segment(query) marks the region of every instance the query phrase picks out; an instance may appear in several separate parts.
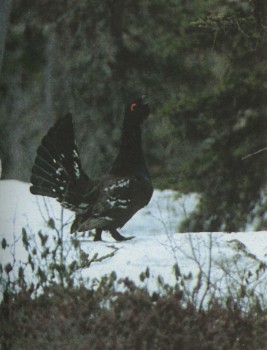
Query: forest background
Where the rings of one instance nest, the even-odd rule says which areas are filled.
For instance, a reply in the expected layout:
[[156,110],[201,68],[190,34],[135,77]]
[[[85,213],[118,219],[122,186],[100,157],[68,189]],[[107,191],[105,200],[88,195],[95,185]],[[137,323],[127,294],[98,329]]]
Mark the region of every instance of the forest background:
[[200,200],[195,212],[179,227],[180,231],[235,231],[245,229],[246,225],[256,220],[258,230],[267,228],[266,172],[267,154],[266,40],[267,10],[265,0],[224,1],[220,0],[102,0],[82,0],[78,1],[48,0],[35,1],[31,0],[2,0],[0,4],[1,22],[1,41],[5,43],[4,55],[0,54],[2,62],[0,81],[0,157],[2,161],[2,179],[13,178],[28,182],[36,151],[42,137],[58,118],[70,111],[73,115],[77,141],[85,171],[93,177],[99,177],[109,169],[117,151],[124,104],[134,97],[146,93],[150,102],[151,115],[144,128],[144,149],[154,184],[158,188],[171,188],[183,193],[195,192],[200,194]]

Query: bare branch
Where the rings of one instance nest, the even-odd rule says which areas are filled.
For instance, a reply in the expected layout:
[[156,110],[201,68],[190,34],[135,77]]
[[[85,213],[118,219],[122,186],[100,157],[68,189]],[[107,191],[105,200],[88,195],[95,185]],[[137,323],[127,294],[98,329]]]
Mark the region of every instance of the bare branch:
[[253,156],[267,150],[267,147],[265,147],[257,151],[247,155],[243,157],[242,156],[242,160],[244,160]]

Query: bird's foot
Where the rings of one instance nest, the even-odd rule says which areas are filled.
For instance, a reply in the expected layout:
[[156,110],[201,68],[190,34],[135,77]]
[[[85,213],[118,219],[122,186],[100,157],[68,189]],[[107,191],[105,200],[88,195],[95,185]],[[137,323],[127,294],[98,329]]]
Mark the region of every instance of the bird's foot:
[[94,236],[94,241],[102,241],[101,234],[102,236],[102,230],[100,229],[96,229],[95,238]]
[[114,229],[115,230],[110,230],[110,232],[113,238],[117,241],[125,241],[130,240],[134,238],[134,236],[126,237],[122,235],[116,230]]

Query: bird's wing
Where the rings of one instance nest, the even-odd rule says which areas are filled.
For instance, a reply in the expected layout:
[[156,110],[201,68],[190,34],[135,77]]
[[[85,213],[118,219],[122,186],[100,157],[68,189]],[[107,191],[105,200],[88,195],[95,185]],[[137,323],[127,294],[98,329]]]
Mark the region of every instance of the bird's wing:
[[68,114],[59,120],[48,132],[44,137],[37,151],[37,154],[32,171],[30,191],[34,194],[53,197],[57,199],[61,204],[64,207],[79,213],[86,212],[91,205],[90,198],[94,190],[96,183],[87,176],[82,169],[81,163],[77,148],[75,143],[73,126],[71,114]]
[[133,191],[132,185],[134,180],[130,177],[111,178],[111,177],[102,182],[100,186],[99,185],[98,197],[92,209],[90,217],[85,219],[83,223],[79,226],[79,231],[83,231],[95,228],[104,228],[110,226],[120,227],[135,213],[135,197],[132,195]]
[[104,181],[102,189],[102,194],[98,202],[94,208],[94,212],[103,215],[107,214],[111,212],[115,213],[117,210],[122,211],[127,210],[131,204],[132,200],[132,187],[133,181],[132,177],[121,177],[115,179]]

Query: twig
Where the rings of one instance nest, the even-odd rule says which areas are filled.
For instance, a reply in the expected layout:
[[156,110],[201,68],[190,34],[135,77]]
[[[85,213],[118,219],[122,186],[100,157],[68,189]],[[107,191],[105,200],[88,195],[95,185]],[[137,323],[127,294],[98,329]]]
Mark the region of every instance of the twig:
[[243,160],[244,160],[251,157],[264,151],[267,150],[267,147],[265,147],[255,152],[249,154],[241,158]]
[[210,291],[211,283],[212,285],[211,281],[212,263],[213,263],[212,256],[213,242],[212,237],[212,233],[209,233],[209,245],[208,250],[209,248],[208,267],[208,272],[206,278],[206,287],[201,299],[199,306],[199,310],[201,310],[203,309],[203,305],[207,295]]

